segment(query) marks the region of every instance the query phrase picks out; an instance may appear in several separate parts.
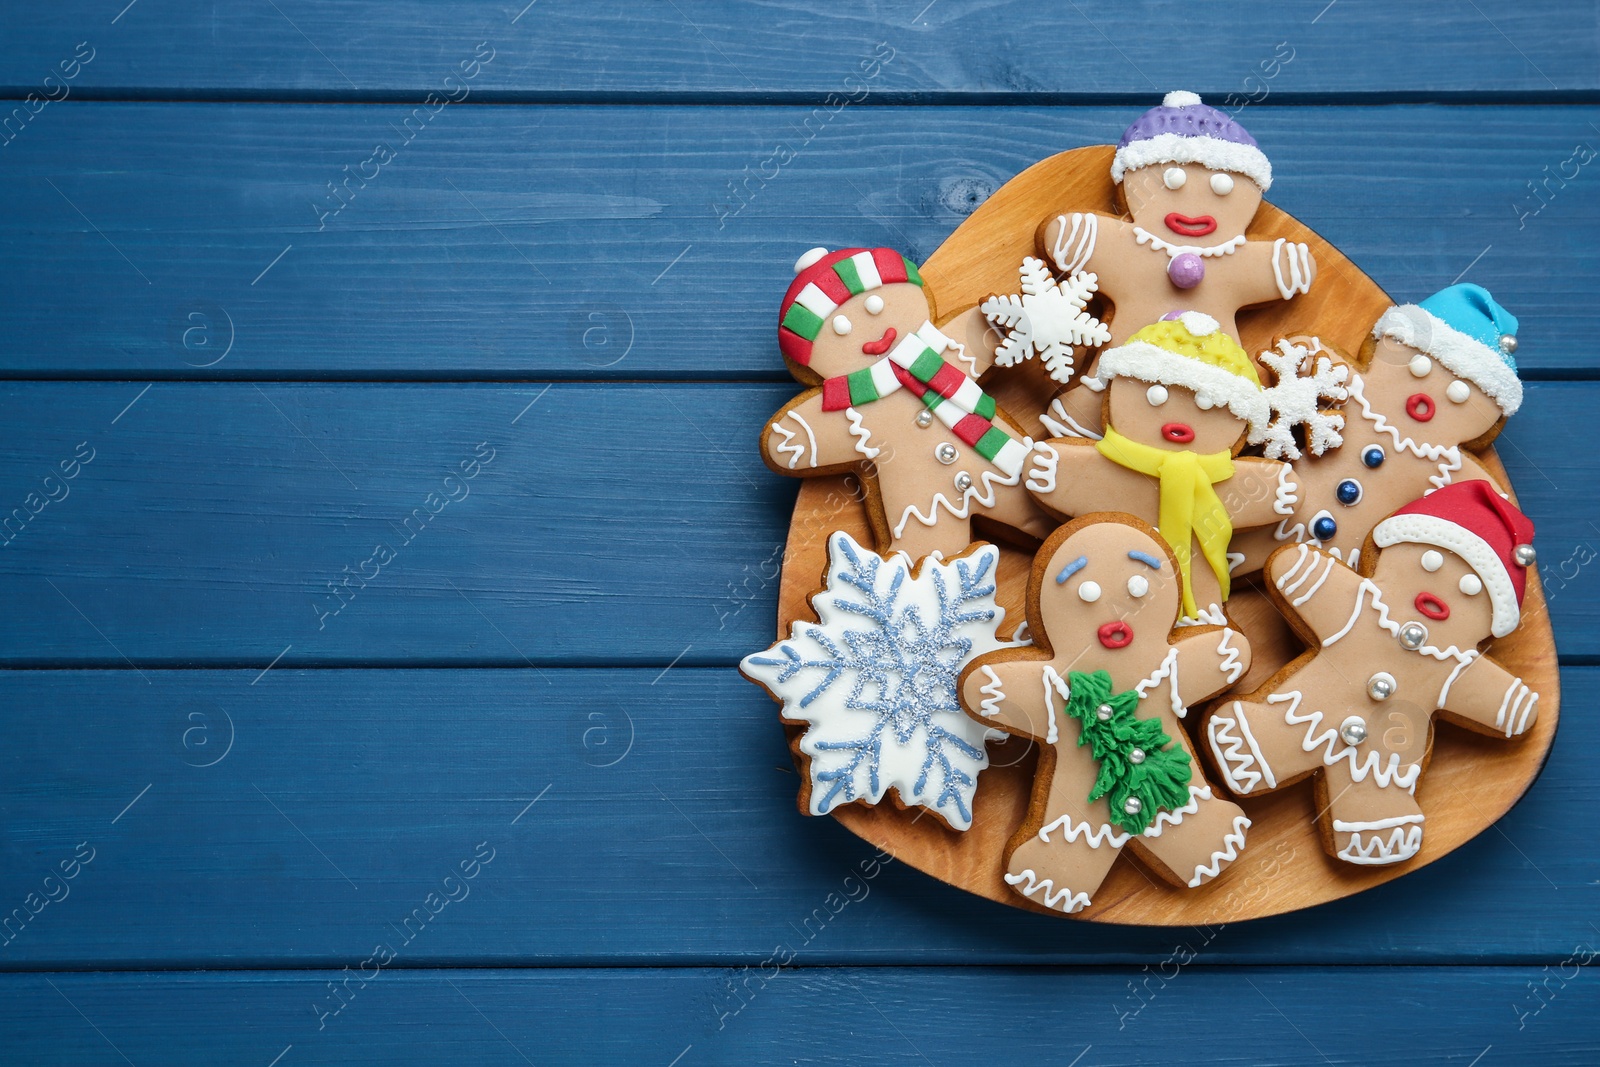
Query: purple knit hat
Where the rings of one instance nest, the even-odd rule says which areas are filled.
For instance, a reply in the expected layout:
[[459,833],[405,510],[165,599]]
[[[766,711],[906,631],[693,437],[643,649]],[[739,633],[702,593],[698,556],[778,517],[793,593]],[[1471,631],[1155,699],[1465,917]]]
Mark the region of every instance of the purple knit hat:
[[1165,95],[1162,105],[1146,111],[1123,134],[1110,172],[1114,182],[1121,183],[1127,171],[1161,163],[1198,163],[1214,170],[1233,172],[1251,178],[1265,193],[1271,186],[1271,165],[1252,137],[1227,114],[1203,104],[1197,94],[1176,90]]

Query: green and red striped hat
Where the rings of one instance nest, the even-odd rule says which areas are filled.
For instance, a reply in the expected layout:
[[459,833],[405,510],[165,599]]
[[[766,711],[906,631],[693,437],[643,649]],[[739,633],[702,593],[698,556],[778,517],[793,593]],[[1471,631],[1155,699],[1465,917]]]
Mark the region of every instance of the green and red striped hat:
[[802,255],[795,264],[796,276],[786,293],[780,308],[779,344],[784,355],[799,364],[809,365],[813,343],[834,311],[853,296],[892,283],[910,282],[920,286],[924,283],[915,265],[895,250],[884,248],[865,249],[855,248],[830,252],[822,248],[814,248]]

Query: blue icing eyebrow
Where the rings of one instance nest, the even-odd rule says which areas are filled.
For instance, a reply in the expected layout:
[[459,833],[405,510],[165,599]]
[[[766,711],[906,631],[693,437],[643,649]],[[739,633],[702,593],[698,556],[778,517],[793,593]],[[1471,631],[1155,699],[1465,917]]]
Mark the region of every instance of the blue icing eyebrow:
[[1079,556],[1074,560],[1065,565],[1056,578],[1057,584],[1065,583],[1072,575],[1087,565],[1088,561],[1086,556]]
[[1128,551],[1128,558],[1144,563],[1153,569],[1160,570],[1161,566],[1161,561],[1149,554],[1135,550]]

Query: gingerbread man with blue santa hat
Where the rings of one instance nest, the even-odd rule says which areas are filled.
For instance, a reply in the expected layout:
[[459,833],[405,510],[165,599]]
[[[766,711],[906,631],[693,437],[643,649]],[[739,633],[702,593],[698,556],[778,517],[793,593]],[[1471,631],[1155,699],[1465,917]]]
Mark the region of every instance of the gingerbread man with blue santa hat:
[[[1240,573],[1257,569],[1280,544],[1304,542],[1324,549],[1353,567],[1358,565],[1363,542],[1378,522],[1402,505],[1445,486],[1474,480],[1495,481],[1472,453],[1487,447],[1522,404],[1522,386],[1515,366],[1518,320],[1480,286],[1456,283],[1418,303],[1389,307],[1377,321],[1347,381],[1338,441],[1308,442],[1309,452],[1292,464],[1300,492],[1294,511],[1274,525],[1244,533],[1230,547],[1245,557]],[[1287,344],[1305,348],[1315,359],[1333,353],[1314,338],[1293,338]]]

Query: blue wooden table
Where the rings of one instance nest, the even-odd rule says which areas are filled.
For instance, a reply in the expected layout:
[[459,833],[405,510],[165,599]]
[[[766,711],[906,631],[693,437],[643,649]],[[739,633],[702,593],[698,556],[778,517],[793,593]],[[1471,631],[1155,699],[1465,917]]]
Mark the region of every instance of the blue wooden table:
[[[377,0],[60,0],[0,9],[0,707],[0,1062],[96,1064],[599,1063],[1216,1063],[1593,1064],[1600,1052],[1600,857],[1592,753],[1600,741],[1600,524],[1594,411],[1600,403],[1600,15],[1592,3],[1308,2],[1123,5],[894,0],[860,5]],[[1545,773],[1514,812],[1457,854],[1376,891],[1296,915],[1205,929],[1141,930],[1051,920],[973,898],[882,858],[835,823],[796,815],[796,780],[772,704],[733,664],[773,638],[776,572],[796,485],[767,473],[755,450],[761,421],[794,392],[773,345],[773,313],[797,252],[815,244],[887,244],[922,260],[997,186],[1041,156],[1111,138],[1174,87],[1235,107],[1275,162],[1273,201],[1324,234],[1400,301],[1463,279],[1485,284],[1519,316],[1528,400],[1498,448],[1532,517],[1563,666],[1562,730]]]

